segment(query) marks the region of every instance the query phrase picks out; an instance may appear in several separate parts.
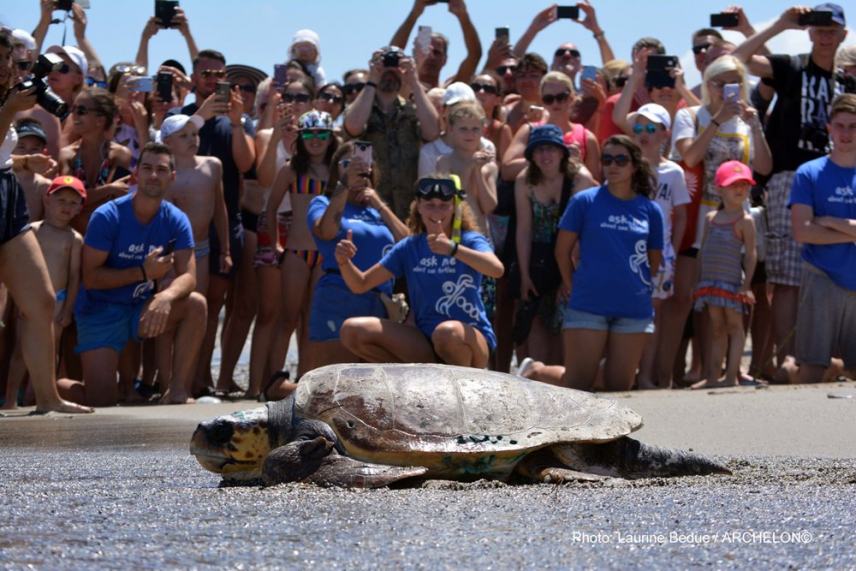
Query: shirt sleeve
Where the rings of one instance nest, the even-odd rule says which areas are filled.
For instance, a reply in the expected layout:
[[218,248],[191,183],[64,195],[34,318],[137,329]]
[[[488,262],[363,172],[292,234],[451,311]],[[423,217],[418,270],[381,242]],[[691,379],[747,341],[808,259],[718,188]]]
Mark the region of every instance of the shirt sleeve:
[[662,211],[659,205],[655,201],[650,201],[649,208],[649,230],[647,246],[649,250],[663,250],[664,246],[664,219]]
[[307,212],[307,224],[311,234],[316,222],[321,219],[329,206],[330,202],[328,197],[324,196],[317,196],[311,200]]
[[100,251],[111,252],[117,235],[118,223],[114,206],[109,203],[103,207],[99,207],[92,215],[89,221],[84,239],[84,244]]
[[802,204],[814,207],[813,192],[813,180],[810,169],[803,165],[798,168],[793,179],[788,202],[788,208],[794,204]]
[[683,169],[677,164],[674,171],[673,180],[672,200],[673,206],[680,206],[691,202],[691,198],[689,194]]
[[581,232],[587,204],[586,199],[587,194],[576,194],[570,201],[560,220],[559,227],[561,229],[579,234]]
[[404,274],[405,256],[405,249],[413,240],[418,239],[419,235],[406,238],[396,243],[382,258],[379,263],[397,278]]
[[481,234],[477,232],[467,232],[462,235],[462,244],[467,247],[480,252],[488,252],[493,253],[493,249],[487,239]]
[[680,157],[680,154],[674,145],[679,141],[685,139],[691,139],[695,137],[695,127],[692,113],[688,107],[680,110],[676,114],[672,132],[672,146],[674,156]]
[[771,85],[778,93],[787,85],[789,77],[793,70],[792,56],[785,54],[769,55],[768,57],[773,73]]

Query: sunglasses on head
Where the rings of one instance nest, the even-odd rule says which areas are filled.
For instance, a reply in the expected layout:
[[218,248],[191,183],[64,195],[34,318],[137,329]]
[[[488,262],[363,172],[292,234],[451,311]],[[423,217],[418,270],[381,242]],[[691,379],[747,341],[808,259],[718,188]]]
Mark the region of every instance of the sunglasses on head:
[[563,57],[568,54],[572,57],[577,58],[581,57],[580,51],[576,49],[566,48],[557,49],[554,55],[557,59]]
[[329,139],[331,135],[331,132],[327,130],[322,130],[320,131],[301,131],[300,133],[301,139],[305,141],[315,139],[317,139],[321,141],[325,141]]
[[290,103],[297,102],[301,103],[305,103],[310,101],[310,95],[303,93],[293,94],[295,93],[285,93],[282,98],[284,102]]
[[472,90],[476,93],[483,92],[489,94],[496,95],[498,92],[497,87],[493,86],[493,85],[477,83],[470,84]]
[[419,180],[416,192],[416,196],[424,200],[428,200],[438,198],[444,201],[449,201],[453,199],[458,192],[454,182],[448,179],[442,179],[424,178]]
[[146,69],[145,67],[138,65],[117,65],[114,71],[122,74],[126,73],[130,73],[134,75],[145,75]]
[[570,92],[565,92],[553,95],[551,94],[542,95],[541,99],[544,104],[549,105],[553,104],[555,102],[561,103],[567,101],[570,96]]
[[696,45],[692,47],[692,50],[695,55],[699,55],[706,52],[711,46],[710,42],[704,44]]
[[364,88],[366,84],[363,82],[358,82],[360,83],[347,84],[343,86],[343,94],[348,95],[361,92]]
[[256,93],[256,86],[249,84],[242,84],[234,83],[230,85],[233,88],[238,87],[240,91],[247,93]]
[[225,70],[217,70],[207,69],[205,70],[201,70],[200,73],[202,77],[207,78],[214,77],[219,78],[223,78],[226,74]]
[[518,67],[517,65],[502,65],[497,67],[495,71],[498,75],[503,76],[509,72],[513,74],[517,71]]
[[612,155],[608,154],[603,154],[601,157],[601,161],[604,166],[611,166],[614,162],[617,167],[623,167],[629,164],[631,160],[630,156],[625,154]]
[[646,125],[636,124],[633,127],[633,132],[636,134],[641,134],[644,132],[642,131],[652,134],[656,133],[658,129],[657,125],[653,124],[654,123],[650,123]]
[[318,95],[318,98],[333,103],[340,103],[343,98],[333,93],[325,92]]

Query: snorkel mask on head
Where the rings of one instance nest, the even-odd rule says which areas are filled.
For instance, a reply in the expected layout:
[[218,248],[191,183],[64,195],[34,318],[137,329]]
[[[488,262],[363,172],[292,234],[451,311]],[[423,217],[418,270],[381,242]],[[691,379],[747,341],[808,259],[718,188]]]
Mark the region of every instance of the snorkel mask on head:
[[444,201],[454,200],[455,211],[454,215],[451,240],[455,243],[459,244],[461,240],[462,224],[462,203],[466,199],[466,195],[461,186],[460,178],[454,174],[450,174],[448,178],[423,178],[418,181],[416,192],[416,196],[424,200],[429,200],[438,198]]

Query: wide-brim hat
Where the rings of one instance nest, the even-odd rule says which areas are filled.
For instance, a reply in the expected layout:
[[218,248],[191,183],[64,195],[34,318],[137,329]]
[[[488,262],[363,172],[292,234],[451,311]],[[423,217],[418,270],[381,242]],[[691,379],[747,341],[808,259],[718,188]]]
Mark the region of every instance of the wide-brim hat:
[[537,126],[531,130],[524,155],[527,160],[531,161],[533,152],[538,146],[545,145],[552,145],[561,149],[565,157],[569,156],[570,152],[564,142],[562,130],[557,126],[549,124]]

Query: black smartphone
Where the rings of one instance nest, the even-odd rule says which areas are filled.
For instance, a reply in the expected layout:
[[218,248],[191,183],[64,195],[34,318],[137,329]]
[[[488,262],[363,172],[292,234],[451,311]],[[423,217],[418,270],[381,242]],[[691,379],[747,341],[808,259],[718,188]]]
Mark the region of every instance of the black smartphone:
[[276,89],[281,89],[285,85],[287,78],[287,74],[288,66],[285,64],[275,64],[274,67],[273,79],[273,83]]
[[664,55],[652,54],[648,56],[646,69],[649,71],[654,70],[668,70],[678,66],[679,60],[677,56],[671,55]]
[[496,27],[495,30],[495,39],[500,40],[505,43],[510,43],[510,31],[508,27]]
[[677,56],[652,54],[648,56],[646,69],[645,84],[647,88],[674,88],[675,84],[675,79],[671,75],[669,70],[679,65],[679,60]]
[[71,11],[73,2],[73,0],[55,0],[55,9],[65,11]]
[[179,4],[178,0],[155,0],[155,16],[164,28],[170,28],[172,25],[172,21],[176,13],[176,10]]
[[171,73],[167,72],[159,72],[156,76],[156,91],[161,101],[167,102],[171,102],[173,98],[173,77]]
[[716,13],[710,15],[710,27],[732,28],[737,26],[739,22],[739,15],[736,13]]
[[218,100],[225,103],[229,103],[231,96],[231,83],[223,81],[219,81],[216,85],[216,92]]
[[828,26],[834,24],[832,19],[833,13],[830,11],[816,11],[815,10],[801,14],[798,19],[799,26]]
[[161,256],[166,256],[173,253],[175,250],[177,239],[170,239],[162,251]]
[[557,6],[556,11],[557,19],[566,19],[579,20],[579,6]]

